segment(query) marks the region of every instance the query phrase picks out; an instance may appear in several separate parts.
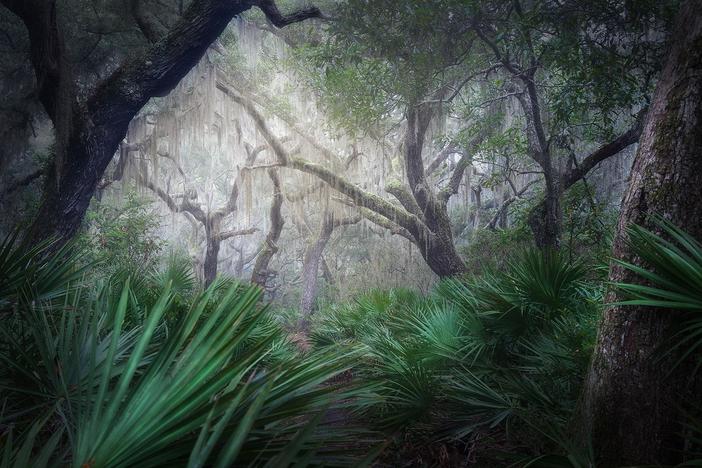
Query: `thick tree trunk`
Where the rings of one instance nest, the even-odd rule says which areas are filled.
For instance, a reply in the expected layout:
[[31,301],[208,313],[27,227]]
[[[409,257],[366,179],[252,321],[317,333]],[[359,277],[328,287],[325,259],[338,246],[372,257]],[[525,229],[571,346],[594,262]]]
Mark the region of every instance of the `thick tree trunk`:
[[432,235],[427,239],[420,239],[415,243],[427,264],[438,277],[444,278],[463,274],[467,271],[464,263],[457,251],[454,244],[447,215],[445,221],[445,227],[441,229],[439,234]]
[[407,112],[408,129],[405,138],[405,167],[410,189],[430,234],[422,231],[415,235],[415,242],[430,268],[441,277],[446,277],[466,273],[465,265],[455,249],[447,205],[448,199],[443,200],[435,195],[428,185],[425,174],[422,154],[427,130],[432,116],[432,108],[421,105],[414,106],[410,105]]
[[64,50],[62,28],[58,21],[55,0],[0,0],[2,4],[19,17],[28,29],[32,62],[35,72],[39,98],[52,121],[56,132],[56,153],[38,214],[25,239],[26,244],[57,237],[57,246],[71,238],[79,228],[100,179],[126,133],[129,122],[152,97],[169,93],[200,59],[210,45],[221,33],[233,17],[257,5],[276,27],[322,15],[317,8],[308,8],[285,16],[281,15],[273,1],[213,0],[197,0],[192,2],[179,20],[166,35],[141,55],[127,62],[94,88],[87,91],[85,99],[76,95],[69,54]]
[[[57,239],[60,244],[72,238],[79,228],[103,174],[127,129],[128,122],[121,124],[117,123],[108,129],[103,129],[99,137],[87,130],[71,137],[65,149],[65,157],[57,156],[47,175],[41,202],[35,221],[31,226],[25,240],[28,244],[51,238]],[[77,115],[72,121],[78,121]]]
[[[687,398],[693,402],[699,402],[701,373],[697,373],[696,382],[691,381],[689,369],[683,365],[670,374],[676,355],[672,353],[661,359],[660,346],[683,316],[681,311],[615,306],[607,310],[601,323],[596,349],[586,383],[581,412],[582,434],[590,436],[601,466],[676,464],[680,459],[682,446],[680,405]],[[678,18],[671,51],[654,95],[649,117],[644,129],[632,171],[630,183],[624,199],[614,246],[614,257],[638,264],[626,242],[626,228],[634,223],[656,230],[649,218],[650,214],[659,213],[702,241],[702,107],[702,0],[691,0],[683,5]],[[636,283],[641,281],[634,273],[613,264],[610,273],[610,281]]]

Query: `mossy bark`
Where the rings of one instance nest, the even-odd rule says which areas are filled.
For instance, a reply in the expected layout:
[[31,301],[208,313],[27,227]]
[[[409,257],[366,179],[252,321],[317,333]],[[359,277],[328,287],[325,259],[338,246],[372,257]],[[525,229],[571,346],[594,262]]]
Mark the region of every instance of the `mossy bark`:
[[[702,386],[699,372],[694,378],[686,362],[673,370],[673,364],[679,356],[675,352],[662,355],[672,331],[684,318],[683,312],[672,310],[653,310],[648,308],[614,306],[606,310],[600,326],[595,353],[587,379],[580,412],[580,433],[590,438],[600,466],[676,464],[681,460],[683,447],[681,406],[686,400],[698,403]],[[661,215],[702,241],[702,99],[702,0],[691,0],[683,5],[677,21],[671,50],[657,87],[635,160],[628,189],[624,198],[613,251],[615,258],[638,264],[640,260],[631,251],[627,243],[627,228],[635,223],[656,231],[650,217],[653,213]],[[631,272],[613,264],[609,276],[611,282],[641,283],[641,279]],[[611,302],[617,298],[612,292],[606,302]]]

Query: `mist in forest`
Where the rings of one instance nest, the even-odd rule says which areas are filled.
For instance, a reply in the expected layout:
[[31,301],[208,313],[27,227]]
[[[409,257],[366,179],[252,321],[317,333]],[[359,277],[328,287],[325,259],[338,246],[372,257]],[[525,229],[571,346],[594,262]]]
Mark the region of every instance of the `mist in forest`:
[[555,0],[0,0],[0,467],[225,466],[517,466],[544,467],[689,466],[702,463],[702,377],[702,62],[702,1]]

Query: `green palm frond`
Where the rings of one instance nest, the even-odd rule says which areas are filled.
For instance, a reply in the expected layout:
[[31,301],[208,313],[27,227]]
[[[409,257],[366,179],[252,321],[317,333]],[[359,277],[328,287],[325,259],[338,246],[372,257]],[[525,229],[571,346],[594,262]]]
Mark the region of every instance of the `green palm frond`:
[[14,432],[12,427],[0,436],[0,468],[24,468],[28,467],[39,468],[47,468],[59,466],[59,462],[62,458],[59,452],[59,444],[64,432],[63,428],[53,431],[53,433],[47,440],[43,441],[41,449],[37,451],[38,439],[40,432],[46,425],[49,418],[45,417],[34,422],[25,433],[17,440],[14,439]]
[[167,260],[164,268],[155,271],[151,273],[151,278],[154,284],[157,288],[162,289],[170,282],[174,294],[184,298],[188,297],[196,290],[197,280],[192,268],[191,264],[187,258],[171,254]]
[[[179,295],[170,279],[163,289],[152,280],[148,287],[159,296],[143,305],[128,279],[115,294],[113,278],[105,284],[75,288],[69,283],[51,285],[51,295],[44,294],[40,302],[16,301],[0,327],[0,387],[4,396],[0,428],[16,427],[1,434],[3,467],[28,466],[228,466],[233,464],[260,466],[283,459],[301,463],[353,466],[355,453],[346,446],[348,437],[375,437],[354,427],[332,428],[321,416],[326,410],[353,413],[359,399],[370,393],[364,386],[353,384],[343,388],[329,383],[359,360],[359,352],[331,350],[300,359],[281,351],[286,345],[279,326],[260,303],[261,290],[229,282],[216,282],[211,288],[178,305]],[[17,281],[4,283],[9,297],[29,282],[18,268]],[[4,249],[5,258],[53,262]],[[64,271],[71,280],[76,267],[66,267]],[[175,308],[185,310],[167,323]],[[178,287],[187,286],[187,276],[171,274],[184,280]],[[24,274],[36,275],[30,264]]]
[[447,404],[451,415],[450,422],[441,433],[443,438],[461,438],[474,431],[477,427],[482,426],[494,427],[504,422],[513,415],[515,408],[513,397],[500,390],[497,390],[485,382],[485,380],[466,368],[460,368],[447,379]]
[[628,297],[616,304],[623,305],[656,307],[688,312],[673,339],[672,348],[668,350],[685,349],[677,362],[702,349],[702,244],[691,236],[662,218],[655,218],[654,221],[668,240],[640,226],[632,226],[629,230],[629,242],[632,250],[642,261],[646,268],[629,262],[615,260],[618,264],[635,273],[644,280],[644,284],[636,283],[617,283],[614,285]]
[[55,300],[67,293],[69,285],[77,285],[82,278],[88,266],[79,266],[81,254],[77,252],[72,243],[68,243],[59,249],[52,255],[47,254],[53,245],[53,241],[46,241],[35,245],[27,249],[18,246],[18,232],[6,237],[0,244],[0,313],[18,303],[27,304]]
[[617,260],[618,263],[648,281],[651,285],[617,283],[617,287],[633,297],[620,303],[628,305],[639,305],[698,311],[702,311],[702,245],[694,238],[665,220],[657,218],[656,223],[671,240],[669,241],[640,226],[632,226],[629,230],[629,240],[632,250],[650,267],[646,268],[627,262]]

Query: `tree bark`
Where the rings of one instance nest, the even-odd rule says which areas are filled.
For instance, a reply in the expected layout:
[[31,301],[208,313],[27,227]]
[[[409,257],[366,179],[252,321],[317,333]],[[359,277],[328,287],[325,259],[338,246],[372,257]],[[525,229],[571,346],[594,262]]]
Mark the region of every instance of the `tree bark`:
[[312,314],[317,294],[320,262],[325,248],[331,236],[333,229],[332,221],[328,215],[322,222],[320,231],[317,237],[310,243],[305,251],[303,260],[302,283],[302,292],[300,304],[301,319],[299,328],[303,331],[308,331],[309,327],[309,321]]
[[[596,348],[584,391],[580,420],[582,433],[591,437],[595,453],[602,466],[677,464],[682,458],[682,416],[679,405],[687,398],[698,403],[701,389],[699,372],[693,382],[689,368],[683,365],[670,374],[676,356],[674,352],[661,359],[660,346],[684,317],[681,311],[615,306],[606,310],[600,326]],[[650,114],[642,135],[618,224],[613,256],[628,262],[641,263],[628,248],[626,229],[632,222],[657,231],[649,217],[656,212],[702,241],[702,88],[702,0],[689,0],[681,7],[669,55],[653,98]],[[610,282],[640,283],[641,279],[631,272],[613,264],[610,270]],[[616,298],[611,293],[608,302]]]
[[219,235],[221,228],[217,219],[213,219],[213,216],[208,216],[205,226],[206,242],[206,247],[203,270],[204,275],[205,287],[210,286],[215,279],[217,274],[218,264],[218,259],[221,242]]
[[327,212],[323,216],[318,234],[310,243],[305,252],[303,260],[302,285],[303,289],[300,304],[301,318],[298,325],[298,329],[306,334],[309,330],[311,316],[314,311],[314,304],[317,297],[320,264],[322,264],[324,251],[335,228],[342,226],[356,223],[360,221],[361,215],[340,219],[336,219],[332,214]]
[[543,201],[537,204],[531,211],[528,216],[528,223],[533,235],[536,246],[541,250],[555,250],[560,247],[562,218],[562,211],[561,202],[562,194],[560,178],[554,173],[545,174],[545,191]]
[[258,6],[275,26],[279,27],[308,18],[322,16],[317,8],[308,8],[286,16],[282,16],[272,0],[239,1],[194,0],[171,30],[141,55],[127,62],[86,94],[85,98],[77,97],[68,53],[64,47],[62,29],[57,19],[55,0],[0,0],[2,4],[21,19],[29,33],[32,64],[35,70],[39,99],[54,124],[56,135],[56,152],[36,219],[25,237],[25,243],[30,244],[48,238],[57,237],[55,248],[72,237],[79,228],[91,199],[106,168],[126,133],[129,122],[152,97],[164,95],[171,91],[199,60],[212,42],[217,39],[231,19],[254,6]]
[[284,220],[281,214],[283,199],[280,178],[276,169],[269,169],[268,174],[273,184],[273,200],[270,211],[270,216],[271,226],[258,256],[252,273],[251,282],[260,286],[265,290],[268,282],[272,276],[269,270],[269,263],[273,256],[277,253],[278,249],[277,243],[280,237],[284,224]]

